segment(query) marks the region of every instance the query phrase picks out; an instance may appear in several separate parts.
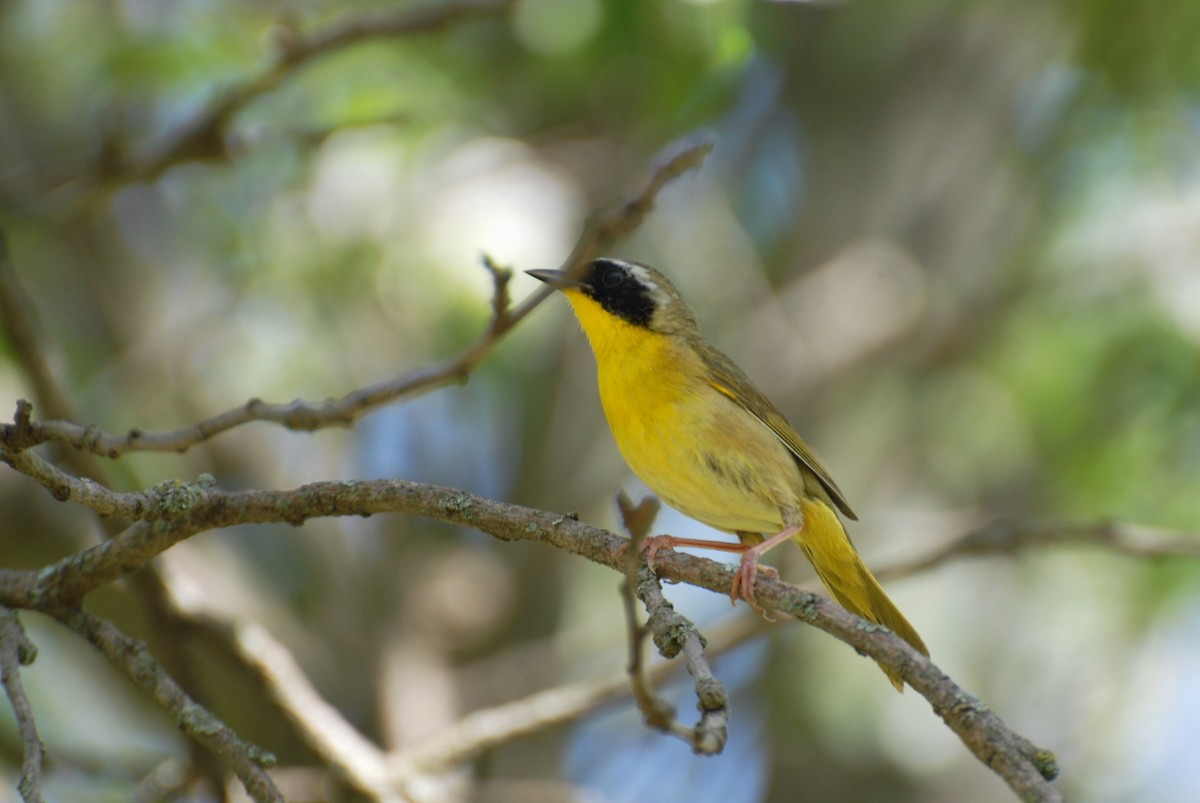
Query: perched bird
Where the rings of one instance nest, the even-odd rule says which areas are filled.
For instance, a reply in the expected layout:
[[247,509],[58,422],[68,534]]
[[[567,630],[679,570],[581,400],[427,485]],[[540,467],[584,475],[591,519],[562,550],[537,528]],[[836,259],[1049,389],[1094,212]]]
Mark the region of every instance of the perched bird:
[[[789,539],[799,545],[834,598],[848,610],[890,629],[923,654],[929,653],[920,636],[887,596],[853,546],[834,508],[852,519],[858,519],[826,469],[780,413],[731,360],[703,339],[695,315],[674,287],[658,270],[639,264],[604,257],[593,261],[577,279],[560,271],[527,271],[530,275],[560,290],[571,304],[597,360],[600,398],[614,439],[627,464],[657,496],[686,515],[716,529],[738,535],[739,543],[657,536],[644,543],[651,566],[657,549],[692,546],[742,553],[730,598],[744,597],[756,610],[755,582],[760,555]],[[881,665],[895,687],[904,689],[900,675]]]

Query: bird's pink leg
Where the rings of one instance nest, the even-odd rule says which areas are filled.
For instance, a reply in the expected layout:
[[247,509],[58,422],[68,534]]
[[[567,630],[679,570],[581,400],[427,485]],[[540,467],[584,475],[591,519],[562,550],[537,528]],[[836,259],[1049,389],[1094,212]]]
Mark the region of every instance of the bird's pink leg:
[[[752,547],[745,547],[731,586],[731,600],[735,605],[740,593],[757,613],[762,613],[763,609],[758,605],[754,589],[756,578],[759,570],[758,561],[761,556],[774,547],[790,539],[801,530],[801,525],[790,525],[777,534]],[[773,574],[775,569],[769,569]],[[765,571],[770,567],[763,567]]]
[[[687,546],[739,553],[744,553],[751,548],[743,544],[709,540],[681,538],[669,535],[659,535],[643,539],[639,548],[646,553],[647,565],[653,570],[655,557],[658,550],[663,549],[673,550],[678,546]],[[618,549],[617,554],[618,559],[627,550],[629,541]]]

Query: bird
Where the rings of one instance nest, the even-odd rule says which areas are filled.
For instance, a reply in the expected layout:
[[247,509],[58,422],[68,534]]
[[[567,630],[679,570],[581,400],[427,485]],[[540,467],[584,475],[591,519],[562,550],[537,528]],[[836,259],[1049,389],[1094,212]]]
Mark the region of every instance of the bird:
[[[846,609],[871,622],[886,627],[924,655],[930,654],[924,641],[884,591],[854,547],[838,514],[857,520],[845,496],[822,463],[773,404],[733,361],[704,339],[694,312],[666,276],[646,264],[600,257],[573,271],[531,270],[526,273],[563,293],[570,304],[595,356],[601,404],[618,449],[631,470],[661,499],[687,516],[717,530],[737,535],[737,543],[657,534],[642,541],[648,564],[653,568],[656,551],[689,545],[741,554],[729,596],[735,605],[740,596],[762,614],[754,592],[760,556],[788,540],[799,546],[832,596]],[[879,663],[893,685],[903,692],[903,679],[896,670]]]

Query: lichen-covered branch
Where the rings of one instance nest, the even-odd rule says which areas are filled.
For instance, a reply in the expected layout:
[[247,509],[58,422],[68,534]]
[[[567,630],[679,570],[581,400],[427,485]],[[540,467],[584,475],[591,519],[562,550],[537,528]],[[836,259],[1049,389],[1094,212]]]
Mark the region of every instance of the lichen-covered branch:
[[[705,655],[705,642],[694,624],[676,611],[673,605],[663,595],[659,579],[648,567],[641,550],[641,543],[648,534],[660,505],[656,497],[646,496],[636,507],[622,491],[616,498],[623,523],[631,538],[623,557],[625,579],[621,587],[628,632],[629,652],[628,670],[633,694],[648,726],[686,741],[699,755],[717,755],[723,750],[728,734],[729,709],[727,691],[712,672]],[[685,726],[676,717],[674,707],[653,692],[643,658],[643,646],[646,635],[651,635],[660,654],[668,659],[684,653],[688,670],[694,680],[700,719],[693,728]],[[634,599],[642,600],[649,618],[644,626],[639,624]]]
[[27,637],[15,611],[0,605],[0,678],[14,713],[18,732],[23,748],[22,773],[18,785],[18,791],[26,803],[42,803],[41,775],[43,760],[43,746],[38,733],[31,706],[20,679],[20,667],[32,664],[36,657],[37,650]]
[[[76,416],[75,406],[61,380],[50,367],[62,361],[61,349],[57,348],[53,337],[39,327],[36,304],[25,292],[2,241],[0,241],[0,327],[15,347],[15,355],[45,413],[51,416],[72,419]],[[32,405],[22,400],[17,406],[14,424],[0,431],[0,459],[43,484],[58,498],[69,498],[73,495],[102,516],[98,529],[107,538],[116,535],[124,525],[115,515],[120,511],[105,511],[103,500],[111,497],[106,487],[112,473],[95,455],[83,450],[64,450],[61,466],[52,464],[31,452],[23,451],[31,426]],[[187,632],[173,626],[172,614],[162,581],[152,565],[131,578],[130,588],[160,646],[159,658],[184,687],[195,689],[192,663],[186,649]],[[194,764],[200,772],[209,774],[215,787],[220,788],[226,783],[219,767],[194,742],[188,745]]]
[[[640,559],[640,545],[653,518],[653,511],[643,526],[629,524],[636,513],[623,493],[618,500],[627,527],[631,532],[630,544],[622,556],[624,578],[621,584],[621,595],[626,621],[628,652],[627,670],[632,694],[646,725],[660,732],[674,736],[692,745],[692,730],[677,719],[674,706],[655,693],[646,675],[644,663],[644,643],[650,629],[639,623],[636,605],[637,594],[642,593],[642,584],[657,585],[658,579]],[[655,501],[653,508],[658,509]]]
[[[290,490],[261,490],[230,492],[185,485],[178,520],[139,523],[122,536],[41,571],[6,571],[0,574],[0,603],[27,609],[59,605],[134,568],[189,534],[234,524],[281,522],[296,524],[314,517],[375,514],[388,512],[420,515],[475,528],[504,540],[527,540],[545,543],[620,571],[624,566],[617,554],[625,539],[568,517],[489,499],[454,489],[399,480],[316,482]],[[897,636],[848,612],[826,598],[774,579],[760,578],[759,601],[769,610],[790,614],[837,637],[861,653],[896,670],[910,686],[925,697],[974,754],[1006,780],[1026,800],[1059,801],[1060,796],[1048,782],[1058,772],[1053,756],[1012,731],[993,713]],[[680,553],[667,553],[656,559],[656,571],[665,578],[728,594],[733,576],[729,569],[712,561]]]
[[137,686],[170,714],[181,730],[219,756],[237,776],[253,799],[259,803],[283,803],[283,798],[265,771],[275,765],[275,756],[251,744],[246,743],[209,711],[192,700],[152,656],[143,643],[129,637],[108,621],[79,609],[52,611],[54,616],[89,642]]
[[692,728],[687,729],[687,740],[698,755],[716,755],[723,751],[727,739],[730,714],[728,694],[725,688],[712,671],[706,656],[706,640],[692,622],[677,612],[672,604],[664,597],[659,579],[644,564],[639,571],[639,582],[635,593],[645,606],[649,615],[646,627],[660,653],[667,659],[682,654],[693,681],[700,718]]

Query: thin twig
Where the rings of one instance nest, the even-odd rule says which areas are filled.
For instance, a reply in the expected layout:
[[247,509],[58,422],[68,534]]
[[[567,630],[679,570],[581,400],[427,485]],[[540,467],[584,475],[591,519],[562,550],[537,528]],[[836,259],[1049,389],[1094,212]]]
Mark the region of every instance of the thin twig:
[[[134,428],[121,435],[66,420],[31,422],[18,439],[10,424],[0,429],[0,442],[12,448],[24,448],[51,440],[105,457],[114,458],[131,451],[162,451],[183,452],[203,441],[252,421],[273,422],[291,430],[310,431],[333,426],[349,426],[369,411],[401,398],[465,380],[472,370],[488,355],[502,337],[552,293],[550,288],[540,288],[513,309],[506,301],[507,281],[488,260],[484,263],[494,277],[493,317],[483,335],[454,358],[355,390],[339,398],[316,402],[297,399],[287,403],[271,403],[255,398],[198,423],[175,430],[152,432]],[[713,146],[711,140],[693,137],[667,147],[656,161],[644,186],[619,206],[595,213],[588,222],[562,269],[571,272],[581,267],[640,226],[666,184],[686,171],[699,167]]]
[[960,557],[991,555],[1009,555],[1033,547],[1072,546],[1094,546],[1139,559],[1153,559],[1183,557],[1200,557],[1200,537],[1192,533],[1165,530],[1141,525],[1109,521],[1090,523],[1064,523],[997,520],[967,532],[924,556],[888,567],[876,573],[881,580],[923,572]]
[[491,276],[493,281],[492,312],[489,329],[494,335],[496,327],[507,321],[511,303],[509,286],[513,273],[511,268],[497,265],[489,255],[484,254],[481,259],[482,264]]
[[172,607],[178,617],[190,627],[202,629],[206,635],[221,641],[261,683],[266,693],[293,725],[296,733],[350,788],[372,800],[388,803],[400,800],[394,784],[390,781],[384,752],[363,735],[318,693],[288,648],[258,624],[235,621],[213,610],[203,593],[180,593],[189,586],[170,582],[170,574],[165,574]]
[[[715,146],[713,140],[705,135],[692,135],[670,144],[660,152],[654,167],[640,191],[616,207],[596,211],[587,221],[582,235],[561,269],[572,275],[577,275],[593,259],[602,255],[602,251],[635,230],[654,207],[659,193],[671,181],[693,169],[698,169]],[[553,289],[545,286],[535,295],[540,299],[554,293]]]
[[669,658],[682,652],[689,673],[693,679],[700,719],[688,732],[687,738],[695,753],[702,755],[715,755],[721,753],[727,740],[730,711],[727,691],[711,670],[706,655],[706,641],[694,624],[676,611],[671,603],[665,599],[658,577],[644,564],[639,575],[638,595],[649,613],[647,626],[661,655]]
[[42,803],[41,777],[44,747],[39,736],[30,703],[24,691],[20,677],[20,667],[32,664],[37,655],[37,650],[27,637],[16,612],[0,605],[0,674],[5,692],[13,710],[23,748],[22,773],[17,787],[25,803]]
[[243,663],[252,668],[264,682],[271,697],[293,724],[307,745],[353,789],[380,803],[397,803],[402,799],[390,779],[384,752],[360,733],[329,703],[315,689],[288,649],[263,628],[252,624],[232,624],[227,626],[234,646]]
[[274,31],[275,54],[259,73],[244,78],[218,93],[201,111],[160,142],[135,155],[127,152],[124,145],[111,136],[103,143],[97,160],[83,175],[61,187],[52,200],[59,209],[75,207],[102,192],[108,192],[132,183],[157,180],[170,168],[187,162],[225,160],[229,155],[229,127],[234,118],[252,102],[275,89],[309,63],[365,41],[435,33],[466,20],[506,14],[515,4],[515,0],[447,0],[381,13],[362,15],[340,20],[324,30],[306,35],[282,23]]
[[[674,707],[655,693],[646,676],[643,661],[645,640],[650,628],[639,624],[635,595],[643,582],[656,583],[656,579],[647,566],[644,570],[644,578],[639,570],[644,564],[640,547],[658,508],[658,500],[647,496],[636,509],[623,491],[618,496],[618,505],[631,538],[623,557],[624,578],[620,586],[628,638],[628,656],[627,671],[633,695],[647,725],[655,730],[672,735],[691,744],[692,732],[676,718]],[[648,508],[648,515],[642,512]]]
[[16,352],[19,364],[23,366],[28,374],[39,404],[51,418],[71,418],[75,416],[74,408],[56,380],[44,344],[45,335],[39,332],[34,317],[34,306],[18,280],[8,249],[4,232],[0,230],[0,326],[12,349]]
[[259,803],[283,803],[283,799],[265,770],[275,766],[276,760],[272,754],[242,740],[226,725],[205,708],[193,701],[153,657],[143,643],[129,637],[108,621],[79,609],[61,610],[51,611],[57,619],[86,639],[137,686],[170,714],[181,730],[219,756],[236,775],[252,798]]
[[[407,781],[422,773],[446,770],[471,759],[488,749],[528,734],[573,721],[610,702],[624,698],[631,693],[628,671],[621,669],[598,676],[539,691],[524,698],[470,713],[442,731],[421,740],[421,744],[399,749],[388,756],[393,775],[398,781]],[[763,621],[757,618],[739,617],[714,631],[707,646],[711,653],[722,654],[764,633]],[[646,670],[650,682],[663,682],[680,667],[678,660],[654,657]]]
[[[659,580],[646,564],[640,546],[649,532],[660,506],[657,497],[646,496],[636,507],[622,491],[616,498],[624,526],[632,537],[623,558],[625,578],[621,588],[628,629],[630,654],[628,671],[634,696],[647,724],[656,729],[683,739],[700,755],[716,755],[722,751],[727,740],[729,712],[727,691],[712,672],[705,655],[705,640],[693,623],[677,612],[663,594]],[[642,649],[646,635],[652,635],[659,654],[668,659],[684,653],[688,670],[694,680],[700,719],[694,727],[688,728],[676,718],[674,708],[654,693],[643,664]],[[642,601],[649,617],[645,625],[639,625],[634,602],[635,596]]]

